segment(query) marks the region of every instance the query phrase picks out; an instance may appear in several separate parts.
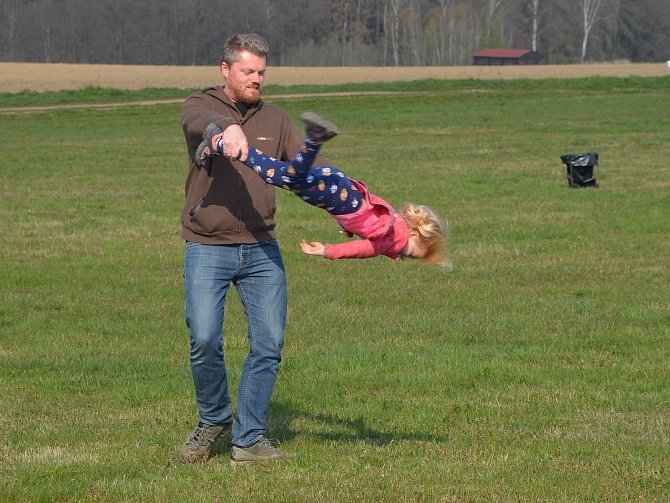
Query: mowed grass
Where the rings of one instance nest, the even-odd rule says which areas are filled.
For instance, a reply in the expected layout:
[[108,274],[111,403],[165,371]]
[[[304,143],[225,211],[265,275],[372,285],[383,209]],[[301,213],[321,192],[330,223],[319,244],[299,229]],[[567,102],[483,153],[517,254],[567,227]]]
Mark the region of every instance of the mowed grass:
[[[311,108],[336,122],[343,133],[324,148],[327,158],[398,207],[408,201],[429,204],[450,223],[453,274],[412,261],[396,263],[386,258],[331,262],[300,254],[299,239],[342,240],[334,220],[287,193],[278,192],[278,233],[288,273],[290,296],[284,355],[269,415],[267,434],[300,457],[294,462],[246,468],[229,466],[227,437],[206,465],[181,465],[175,452],[197,420],[183,310],[181,212],[187,163],[178,105],[3,114],[0,121],[0,285],[0,501],[346,502],[355,501],[667,501],[670,497],[670,331],[670,83],[665,79],[579,79],[575,81],[410,83],[394,86],[395,95],[272,99],[295,116]],[[247,351],[245,318],[238,297],[230,294],[224,345],[233,393]],[[599,152],[598,189],[568,189],[560,154]]]

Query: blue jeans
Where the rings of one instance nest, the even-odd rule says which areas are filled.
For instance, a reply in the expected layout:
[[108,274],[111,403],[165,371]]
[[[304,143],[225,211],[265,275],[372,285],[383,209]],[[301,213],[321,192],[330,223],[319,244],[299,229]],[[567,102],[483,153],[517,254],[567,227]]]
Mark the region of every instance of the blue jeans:
[[231,422],[233,415],[223,351],[223,332],[226,295],[231,284],[236,285],[247,319],[250,351],[244,363],[237,393],[237,409],[232,434],[232,444],[241,447],[247,447],[257,442],[265,433],[265,422],[281,356],[287,307],[287,290],[284,266],[277,241],[270,240],[255,244],[217,245],[204,245],[192,242],[186,242],[184,276],[186,295],[186,323],[190,331],[190,359],[200,419],[206,425],[218,425]]

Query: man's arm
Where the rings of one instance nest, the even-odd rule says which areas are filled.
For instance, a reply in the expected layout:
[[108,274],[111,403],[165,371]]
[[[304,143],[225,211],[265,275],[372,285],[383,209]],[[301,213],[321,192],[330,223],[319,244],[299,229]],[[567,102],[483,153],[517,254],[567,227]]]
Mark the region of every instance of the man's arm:
[[[237,125],[236,121],[231,117],[224,116],[217,112],[212,107],[211,98],[205,94],[197,93],[188,97],[184,102],[181,115],[182,125],[190,156],[193,157],[198,146],[201,142],[203,133],[209,124],[214,123],[218,125],[224,132],[224,143],[225,141],[225,132],[230,126]],[[228,148],[230,153],[235,145],[240,149],[240,141],[239,138]],[[231,130],[231,134],[236,133]]]

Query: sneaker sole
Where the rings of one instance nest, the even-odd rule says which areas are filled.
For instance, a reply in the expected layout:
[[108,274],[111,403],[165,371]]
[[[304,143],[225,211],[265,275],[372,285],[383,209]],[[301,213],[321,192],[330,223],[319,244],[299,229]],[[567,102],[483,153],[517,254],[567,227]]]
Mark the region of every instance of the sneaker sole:
[[212,123],[207,126],[202,136],[202,140],[197,149],[196,152],[194,161],[198,167],[201,167],[203,164],[201,157],[206,148],[211,147],[211,146],[207,140],[212,134],[215,129],[220,129],[216,124]]
[[275,458],[270,458],[254,460],[238,460],[230,459],[230,466],[243,466],[261,464],[273,462],[278,461],[287,461],[289,458],[281,457],[273,457]]
[[315,127],[322,128],[327,132],[332,133],[336,135],[340,134],[338,128],[331,122],[323,118],[317,114],[313,112],[305,112],[300,115],[300,119],[309,126]]
[[245,466],[257,464],[261,463],[263,462],[250,460],[248,461],[238,461],[231,459],[230,461],[230,465],[235,467],[236,466]]
[[279,461],[288,461],[295,458],[295,457],[285,453],[281,456],[267,457],[261,457],[241,459],[235,459],[232,455],[234,447],[232,447],[231,450],[230,462],[231,466],[262,464],[270,462]]

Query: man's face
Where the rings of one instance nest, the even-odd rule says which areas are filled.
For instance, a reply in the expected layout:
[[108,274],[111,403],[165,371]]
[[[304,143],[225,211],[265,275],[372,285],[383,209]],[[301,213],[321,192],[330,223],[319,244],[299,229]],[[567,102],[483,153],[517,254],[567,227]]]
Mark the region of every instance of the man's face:
[[224,89],[226,93],[233,101],[249,105],[257,102],[261,99],[262,88],[265,76],[266,66],[266,58],[257,55],[247,51],[240,51],[238,60],[229,65],[225,61],[221,65],[221,71],[225,80]]

